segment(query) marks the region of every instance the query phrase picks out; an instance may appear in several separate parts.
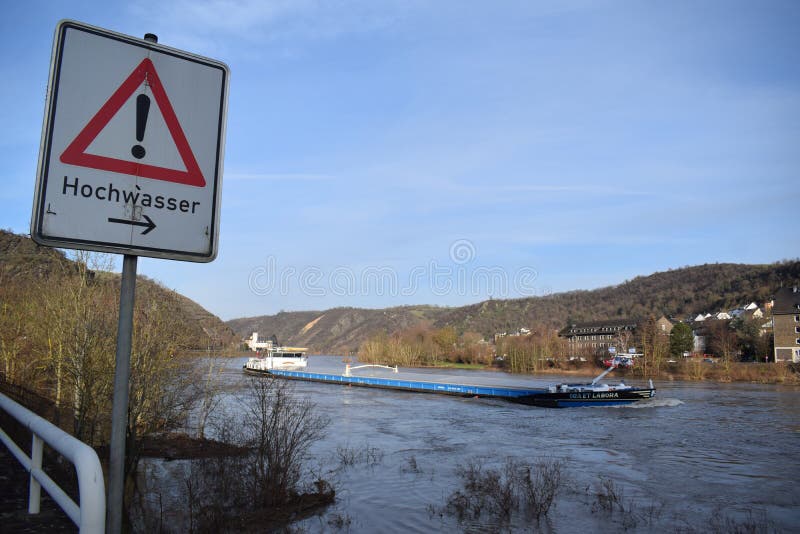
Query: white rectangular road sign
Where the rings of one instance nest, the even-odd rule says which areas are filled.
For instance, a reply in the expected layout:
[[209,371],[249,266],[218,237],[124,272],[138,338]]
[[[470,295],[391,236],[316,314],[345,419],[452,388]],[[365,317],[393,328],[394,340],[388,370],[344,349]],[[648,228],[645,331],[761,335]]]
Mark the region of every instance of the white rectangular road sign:
[[56,28],[30,235],[42,245],[201,262],[212,261],[217,254],[222,170],[229,73],[226,64],[143,40],[72,21],[61,21]]

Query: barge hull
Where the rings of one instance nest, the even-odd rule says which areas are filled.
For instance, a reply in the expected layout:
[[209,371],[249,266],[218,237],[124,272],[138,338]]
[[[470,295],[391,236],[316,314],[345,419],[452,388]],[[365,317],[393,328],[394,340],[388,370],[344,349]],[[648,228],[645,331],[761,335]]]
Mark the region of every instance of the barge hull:
[[523,396],[511,399],[515,402],[535,406],[561,408],[566,407],[601,406],[611,406],[631,404],[631,403],[649,399],[655,396],[655,389],[647,388],[635,389],[606,392],[575,392],[553,393],[536,394],[528,396]]

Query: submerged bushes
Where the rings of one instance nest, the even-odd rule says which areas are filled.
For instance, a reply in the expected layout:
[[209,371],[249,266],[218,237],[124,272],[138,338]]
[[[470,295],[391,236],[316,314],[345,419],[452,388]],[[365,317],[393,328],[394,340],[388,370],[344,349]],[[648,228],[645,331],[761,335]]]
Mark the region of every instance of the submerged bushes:
[[241,416],[222,416],[216,429],[216,439],[225,443],[241,446],[241,454],[213,456],[189,461],[178,477],[180,497],[165,508],[176,510],[177,517],[167,525],[162,518],[162,493],[171,493],[167,488],[152,489],[141,499],[143,503],[139,528],[143,531],[168,531],[174,527],[177,531],[196,532],[244,531],[264,531],[277,530],[301,516],[333,502],[336,492],[330,483],[311,471],[307,463],[309,448],[324,437],[330,420],[316,413],[314,404],[308,399],[295,397],[292,383],[268,377],[251,378],[243,395]]
[[457,467],[457,474],[462,482],[462,487],[451,494],[440,513],[455,517],[461,523],[467,521],[485,521],[495,524],[508,524],[516,514],[520,514],[526,520],[534,519],[538,521],[548,514],[561,487],[563,462],[550,459],[544,459],[532,465],[508,458],[502,469],[487,468],[477,459]]

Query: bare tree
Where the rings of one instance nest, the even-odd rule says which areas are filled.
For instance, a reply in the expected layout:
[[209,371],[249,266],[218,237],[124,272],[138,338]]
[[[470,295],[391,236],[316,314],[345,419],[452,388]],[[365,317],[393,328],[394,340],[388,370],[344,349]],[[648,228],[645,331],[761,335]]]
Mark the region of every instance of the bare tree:
[[14,280],[4,272],[0,272],[0,359],[2,359],[2,366],[0,372],[5,380],[13,383],[25,380],[29,375],[23,367],[35,366],[35,362],[31,362],[28,354],[30,345],[28,326],[31,321],[30,299],[25,298],[32,288],[18,280]]
[[216,366],[216,359],[209,359],[207,372],[205,372],[200,382],[196,385],[196,389],[200,405],[198,409],[197,437],[201,439],[205,438],[205,431],[209,418],[221,401],[218,378],[221,371],[221,366]]
[[248,395],[245,401],[245,424],[252,432],[250,439],[255,455],[251,468],[253,490],[258,503],[264,506],[273,506],[287,503],[296,491],[302,474],[301,470],[310,446],[324,437],[329,421],[327,417],[315,414],[313,403],[307,399],[299,399],[294,396],[288,383],[275,378],[255,377],[249,381]]
[[45,342],[42,350],[48,369],[55,383],[55,406],[60,406],[65,395],[71,396],[74,417],[73,432],[76,437],[93,445],[103,438],[96,433],[101,429],[100,417],[107,412],[110,398],[116,324],[116,296],[109,284],[99,281],[94,272],[89,269],[86,262],[76,264],[77,269],[66,268],[43,281],[42,290],[36,293],[41,314],[39,324],[43,331],[38,334]]
[[548,361],[554,361],[558,358],[564,356],[567,351],[564,340],[559,338],[556,331],[543,325],[535,325],[531,334],[524,336],[509,336],[500,338],[497,343],[497,353],[506,355],[506,365],[510,371],[518,373],[529,373],[536,372],[544,368]]
[[157,292],[154,284],[141,284],[137,289],[137,297],[134,312],[134,329],[130,365],[128,420],[126,434],[126,498],[131,498],[141,452],[142,437],[174,430],[183,427],[197,398],[193,393],[195,384],[201,379],[193,364],[180,354],[191,341],[174,313],[174,303],[164,296],[168,292]]
[[658,328],[656,324],[655,317],[651,315],[648,319],[642,326],[640,334],[640,340],[642,344],[643,355],[641,369],[643,376],[649,376],[658,375],[662,364],[669,353],[669,336]]
[[726,371],[730,371],[731,363],[736,355],[738,347],[738,340],[736,332],[731,327],[729,321],[719,320],[710,324],[709,329],[711,335],[711,339],[709,345],[714,354],[721,358]]

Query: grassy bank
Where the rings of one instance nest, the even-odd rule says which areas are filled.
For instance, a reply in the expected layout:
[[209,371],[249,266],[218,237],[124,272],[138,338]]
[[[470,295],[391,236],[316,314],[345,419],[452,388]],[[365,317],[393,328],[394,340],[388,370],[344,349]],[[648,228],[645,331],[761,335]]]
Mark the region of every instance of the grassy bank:
[[730,362],[710,363],[698,360],[692,360],[664,364],[653,378],[663,380],[693,380],[702,381],[707,380],[723,382],[743,382],[769,384],[800,384],[800,368],[797,364],[785,363]]
[[[760,363],[730,362],[710,363],[697,360],[689,360],[672,363],[663,363],[658,367],[649,364],[645,374],[640,366],[629,369],[621,369],[614,371],[611,376],[669,381],[675,380],[692,381],[745,382],[751,383],[800,385],[800,365],[788,363]],[[553,362],[551,365],[530,373],[535,376],[544,375],[565,375],[593,377],[600,373],[603,369],[591,362]],[[428,365],[424,367],[471,369],[482,370],[497,370],[499,367],[470,364],[454,364],[443,361],[441,365]]]
[[496,370],[496,367],[488,366],[482,364],[466,363],[443,361],[437,361],[424,364],[414,367],[423,368],[451,369],[474,370]]

